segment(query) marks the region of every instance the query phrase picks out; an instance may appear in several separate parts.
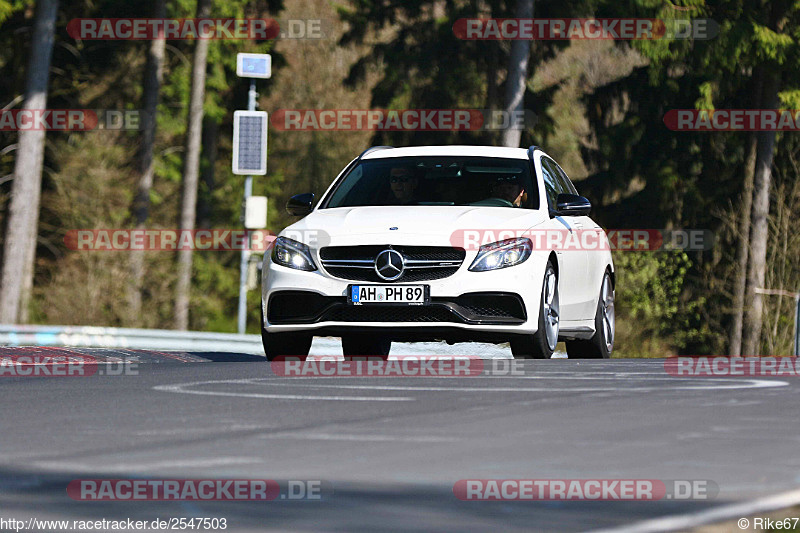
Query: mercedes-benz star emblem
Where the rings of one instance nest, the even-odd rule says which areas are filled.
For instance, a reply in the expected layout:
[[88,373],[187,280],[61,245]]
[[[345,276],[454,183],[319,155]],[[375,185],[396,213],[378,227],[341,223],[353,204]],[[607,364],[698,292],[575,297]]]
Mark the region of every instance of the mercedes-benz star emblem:
[[376,272],[379,277],[385,280],[390,281],[398,279],[403,273],[404,269],[404,260],[402,255],[394,249],[388,249],[379,253],[375,258],[374,267]]

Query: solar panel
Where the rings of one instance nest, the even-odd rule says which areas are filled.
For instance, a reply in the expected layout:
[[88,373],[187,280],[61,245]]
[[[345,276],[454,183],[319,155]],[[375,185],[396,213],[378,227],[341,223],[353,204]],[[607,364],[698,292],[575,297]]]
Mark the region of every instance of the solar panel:
[[268,113],[260,111],[234,111],[234,126],[232,168],[233,173],[239,175],[266,175],[267,153],[267,135]]

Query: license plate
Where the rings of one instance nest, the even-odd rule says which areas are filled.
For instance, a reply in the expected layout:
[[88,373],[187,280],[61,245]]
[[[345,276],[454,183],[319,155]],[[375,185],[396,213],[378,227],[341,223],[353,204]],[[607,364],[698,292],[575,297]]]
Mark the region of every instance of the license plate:
[[348,288],[348,302],[355,305],[372,304],[426,305],[430,302],[430,293],[428,285],[350,285]]

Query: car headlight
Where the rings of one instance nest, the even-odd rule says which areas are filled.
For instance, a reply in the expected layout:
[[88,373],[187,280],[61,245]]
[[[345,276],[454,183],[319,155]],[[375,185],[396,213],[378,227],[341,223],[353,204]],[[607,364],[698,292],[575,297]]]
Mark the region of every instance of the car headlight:
[[469,269],[471,271],[489,271],[508,267],[523,263],[530,257],[532,250],[532,244],[530,239],[526,238],[518,238],[514,239],[509,239],[481,246],[475,259]]
[[285,267],[307,271],[313,271],[317,269],[311,256],[310,250],[308,246],[302,243],[283,237],[278,237],[274,243],[271,257],[273,262],[277,264]]

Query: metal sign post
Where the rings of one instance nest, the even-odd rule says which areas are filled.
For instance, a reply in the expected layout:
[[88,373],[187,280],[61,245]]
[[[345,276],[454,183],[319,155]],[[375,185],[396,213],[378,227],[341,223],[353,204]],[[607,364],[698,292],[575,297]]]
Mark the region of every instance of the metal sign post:
[[794,292],[781,289],[774,289],[756,288],[755,292],[760,294],[771,295],[779,295],[789,297],[793,297],[795,301],[794,342],[793,356],[800,356],[800,292]]
[[800,293],[794,298],[796,299],[795,320],[795,329],[794,356],[800,356]]
[[[248,94],[248,112],[236,111],[234,115],[234,135],[232,169],[234,174],[245,175],[243,209],[244,211],[253,189],[253,174],[265,175],[267,159],[267,112],[256,112],[256,100],[257,96],[255,78],[265,79],[271,77],[271,56],[267,54],[237,54],[237,75],[250,78],[250,86]],[[250,238],[249,233],[241,251],[237,326],[238,333],[244,334],[246,330],[247,302],[247,284],[248,264],[250,257]],[[245,218],[243,210],[243,224]]]

